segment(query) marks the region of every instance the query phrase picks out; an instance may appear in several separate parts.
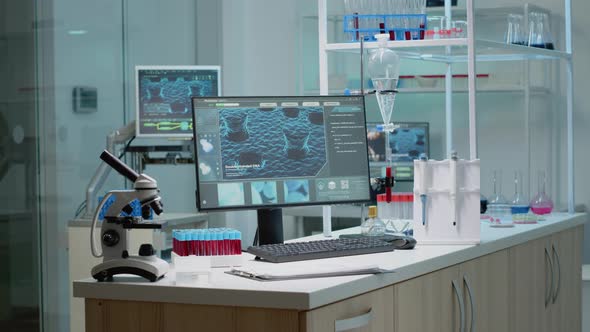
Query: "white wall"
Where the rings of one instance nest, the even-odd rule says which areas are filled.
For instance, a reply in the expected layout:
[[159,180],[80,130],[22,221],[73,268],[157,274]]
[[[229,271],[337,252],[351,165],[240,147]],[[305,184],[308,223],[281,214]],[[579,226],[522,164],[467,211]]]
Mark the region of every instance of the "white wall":
[[234,95],[249,95],[253,96],[272,95],[291,95],[296,94],[298,66],[299,68],[297,42],[299,27],[297,12],[298,1],[280,0],[259,0],[255,1],[226,0],[222,1],[222,60],[224,75],[224,94],[229,96]]
[[[589,109],[590,101],[590,97],[587,91],[588,84],[587,79],[590,75],[590,65],[587,60],[590,55],[590,34],[587,28],[587,14],[590,10],[590,2],[581,0],[575,0],[573,3],[573,38],[574,60],[574,123],[575,155],[575,175],[576,183],[575,187],[576,203],[583,206],[586,212],[590,207],[590,185],[588,185],[587,172],[590,167],[590,154],[586,145],[590,140],[590,113]],[[590,263],[590,227],[586,226],[585,230],[584,253],[583,259],[585,264]]]

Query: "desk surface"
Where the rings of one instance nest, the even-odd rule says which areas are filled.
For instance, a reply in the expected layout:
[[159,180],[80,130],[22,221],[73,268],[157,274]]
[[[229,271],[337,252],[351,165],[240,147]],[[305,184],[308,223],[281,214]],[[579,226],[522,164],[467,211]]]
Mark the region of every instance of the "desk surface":
[[[325,262],[337,260],[339,264],[363,265],[376,264],[385,269],[395,269],[396,273],[294,280],[284,281],[262,282],[225,274],[226,268],[213,268],[209,283],[197,286],[176,286],[174,270],[158,282],[152,283],[132,276],[115,278],[116,282],[102,283],[89,279],[73,282],[74,297],[139,301],[256,307],[308,310],[387,286],[529,241],[583,224],[587,219],[587,214],[554,214],[539,224],[527,225],[517,225],[512,228],[492,228],[482,222],[481,245],[419,245],[413,250],[406,251],[398,250],[393,252],[318,260],[277,264],[277,269],[286,264],[308,270]],[[259,264],[273,264],[253,261],[253,256],[245,254],[247,261],[245,266],[255,266]],[[346,231],[335,232],[335,236]],[[319,239],[323,236],[309,237]]]

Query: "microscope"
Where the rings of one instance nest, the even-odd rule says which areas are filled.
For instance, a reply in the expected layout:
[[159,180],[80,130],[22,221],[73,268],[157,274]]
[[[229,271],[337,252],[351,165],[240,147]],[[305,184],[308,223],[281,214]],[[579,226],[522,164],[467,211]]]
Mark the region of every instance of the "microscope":
[[[169,270],[168,263],[155,255],[155,250],[151,244],[142,244],[139,249],[139,256],[129,256],[129,231],[135,229],[160,229],[162,224],[151,221],[146,221],[152,210],[159,216],[163,211],[156,180],[144,174],[139,174],[130,168],[115,156],[105,150],[99,157],[120,174],[134,183],[134,190],[114,190],[109,192],[104,196],[94,214],[91,230],[91,249],[94,257],[103,257],[103,262],[92,268],[91,273],[94,278],[99,281],[112,281],[115,274],[130,274],[143,277],[153,282],[163,277]],[[100,231],[102,254],[97,251],[94,232],[99,218],[100,212],[112,196],[114,202],[105,210],[103,222]],[[137,199],[141,206],[142,217],[131,216],[133,209],[131,204]]]

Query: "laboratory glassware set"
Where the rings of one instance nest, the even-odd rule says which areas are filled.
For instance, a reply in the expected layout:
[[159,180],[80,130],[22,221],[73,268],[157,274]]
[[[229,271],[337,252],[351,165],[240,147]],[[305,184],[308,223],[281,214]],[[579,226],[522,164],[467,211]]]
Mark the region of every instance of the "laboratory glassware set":
[[344,0],[345,14],[343,19],[344,23],[344,31],[347,35],[348,41],[357,42],[361,40],[374,41],[374,34],[388,34],[388,40],[411,40],[457,38],[467,38],[467,22],[463,20],[456,20],[450,21],[444,16],[426,16],[426,0]]
[[414,195],[410,192],[407,193],[403,192],[391,193],[388,200],[388,194],[379,194],[377,197],[377,207],[379,216],[384,223],[388,232],[401,233],[408,235],[412,235],[413,207]]
[[493,192],[489,199],[482,197],[482,201],[487,199],[487,209],[482,209],[481,213],[486,213],[481,219],[488,219],[493,225],[500,226],[509,226],[513,223],[518,224],[536,223],[540,217],[551,213],[554,206],[552,200],[546,193],[547,179],[544,171],[538,171],[538,190],[534,197],[529,201],[526,196],[523,189],[523,176],[521,171],[515,171],[513,180],[514,188],[514,194],[511,200],[506,199],[502,190],[502,170],[494,170],[492,174],[492,182]]
[[344,18],[344,31],[347,35],[349,41],[372,40],[376,34],[387,34],[389,40],[411,40],[424,39],[424,34],[426,26],[426,0],[344,0],[345,13]]
[[458,38],[467,38],[467,21],[461,20],[451,20],[450,22],[446,16],[429,16],[427,19],[427,29],[425,33],[425,39],[435,39]]
[[507,26],[505,36],[505,42],[509,44],[513,44],[532,47],[543,48],[554,50],[554,43],[551,32],[550,25],[550,17],[548,13],[531,11],[527,16],[520,14],[512,13],[507,15]]

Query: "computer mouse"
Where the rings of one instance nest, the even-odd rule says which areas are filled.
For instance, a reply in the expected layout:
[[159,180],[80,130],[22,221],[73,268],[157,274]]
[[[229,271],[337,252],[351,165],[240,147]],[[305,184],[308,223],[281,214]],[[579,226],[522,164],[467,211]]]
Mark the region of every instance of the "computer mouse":
[[400,236],[391,241],[394,245],[396,249],[405,250],[414,248],[417,242],[414,237],[406,236]]

